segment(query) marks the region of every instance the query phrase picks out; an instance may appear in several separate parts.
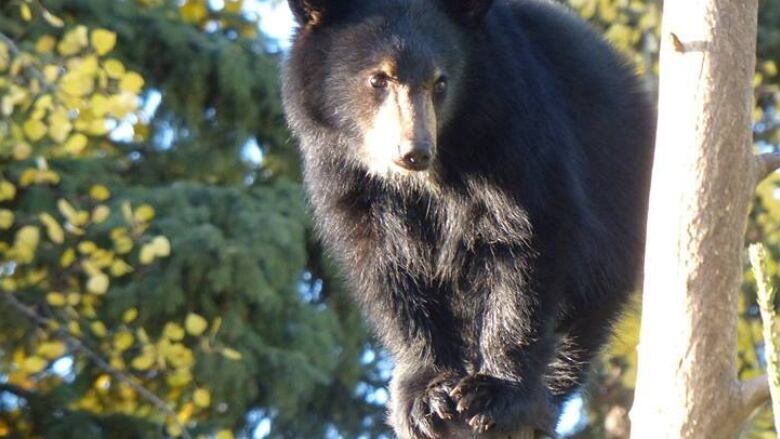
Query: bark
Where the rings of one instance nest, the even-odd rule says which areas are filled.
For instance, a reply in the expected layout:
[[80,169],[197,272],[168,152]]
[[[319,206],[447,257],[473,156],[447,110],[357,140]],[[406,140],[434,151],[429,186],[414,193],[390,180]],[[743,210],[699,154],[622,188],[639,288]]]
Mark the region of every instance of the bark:
[[693,438],[734,438],[749,413],[767,397],[766,382],[739,383],[736,378],[736,334],[737,308],[747,214],[756,183],[765,175],[772,159],[755,160],[751,150],[752,78],[755,66],[757,14],[757,0],[680,0],[664,2],[658,132],[649,211],[642,323],[640,334],[638,382],[632,416],[632,439]]

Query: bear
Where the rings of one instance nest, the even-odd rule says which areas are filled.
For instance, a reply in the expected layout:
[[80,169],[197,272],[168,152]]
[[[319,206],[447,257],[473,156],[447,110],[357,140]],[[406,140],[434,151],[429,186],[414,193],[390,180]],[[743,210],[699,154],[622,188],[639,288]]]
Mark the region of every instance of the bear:
[[400,439],[445,439],[466,428],[468,434],[509,433],[528,428],[553,436],[562,404],[584,384],[590,367],[640,278],[654,136],[654,109],[635,71],[597,32],[562,6],[547,0],[287,0],[298,24],[282,69],[282,98],[287,121],[302,156],[303,178],[319,236],[341,270],[376,337],[393,358],[388,421]]

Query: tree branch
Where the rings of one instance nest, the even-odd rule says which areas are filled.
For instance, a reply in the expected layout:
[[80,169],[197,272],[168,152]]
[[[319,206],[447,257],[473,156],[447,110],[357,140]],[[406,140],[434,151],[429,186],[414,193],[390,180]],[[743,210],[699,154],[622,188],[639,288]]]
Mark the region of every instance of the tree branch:
[[[170,405],[158,396],[137,382],[135,378],[113,367],[97,353],[87,346],[79,339],[62,329],[58,329],[53,333],[68,345],[72,351],[82,353],[99,368],[116,379],[125,383],[135,390],[138,394],[162,412],[176,424],[182,432],[181,436],[185,439],[193,439],[179,420],[176,413]],[[12,293],[1,293],[0,297],[11,306],[37,325],[49,329],[49,320],[39,314],[32,308],[19,301]]]
[[751,413],[770,399],[770,391],[769,380],[767,376],[763,375],[740,383],[742,398],[742,408],[746,419]]
[[780,168],[780,153],[764,153],[756,156],[756,184],[761,182],[775,171]]
[[[29,71],[35,79],[39,81],[42,88],[50,92],[57,89],[48,81],[43,73],[37,67],[30,65],[28,65],[24,68]],[[0,32],[0,42],[7,46],[10,54],[14,57],[20,56],[22,52],[13,40],[2,32]]]

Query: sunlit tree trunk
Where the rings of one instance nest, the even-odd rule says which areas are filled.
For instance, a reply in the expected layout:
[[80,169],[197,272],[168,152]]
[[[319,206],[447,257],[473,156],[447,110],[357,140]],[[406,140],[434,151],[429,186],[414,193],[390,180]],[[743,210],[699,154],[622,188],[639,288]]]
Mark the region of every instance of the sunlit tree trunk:
[[757,13],[757,0],[677,0],[664,3],[660,74],[659,123],[649,211],[642,321],[639,351],[639,372],[632,418],[632,439],[690,438],[695,439],[733,438],[750,412],[767,397],[766,379],[741,384],[735,376],[737,303],[741,278],[744,235],[749,204],[756,184],[776,162],[776,157],[754,158],[751,147],[752,81],[755,65]]

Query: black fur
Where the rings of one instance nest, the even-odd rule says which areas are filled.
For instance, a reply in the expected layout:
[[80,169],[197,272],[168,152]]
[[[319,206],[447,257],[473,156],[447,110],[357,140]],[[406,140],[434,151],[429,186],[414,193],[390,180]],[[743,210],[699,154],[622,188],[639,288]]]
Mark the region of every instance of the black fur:
[[[391,423],[400,438],[447,438],[449,420],[469,425],[475,431],[512,431],[525,424],[551,432],[563,401],[580,386],[595,355],[608,337],[611,325],[636,283],[643,251],[644,226],[654,126],[651,109],[631,69],[589,27],[555,4],[534,0],[461,0],[354,0],[322,23],[300,27],[284,72],[284,105],[303,154],[306,184],[322,238],[340,263],[375,332],[396,360],[392,389]],[[448,73],[450,91],[436,109],[438,121],[438,152],[428,180],[417,175],[382,178],[369,175],[358,157],[361,135],[358,120],[370,104],[360,93],[358,73],[389,52],[399,61],[399,69],[412,83],[438,65]],[[294,10],[309,1],[289,0]]]

